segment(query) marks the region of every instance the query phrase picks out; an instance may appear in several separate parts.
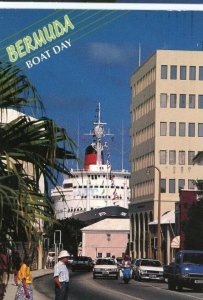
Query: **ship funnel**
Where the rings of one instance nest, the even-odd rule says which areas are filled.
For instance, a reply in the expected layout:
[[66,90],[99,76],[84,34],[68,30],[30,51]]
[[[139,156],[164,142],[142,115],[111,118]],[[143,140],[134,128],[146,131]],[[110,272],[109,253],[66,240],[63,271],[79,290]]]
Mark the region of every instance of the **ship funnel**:
[[[89,170],[89,166],[92,165],[96,165],[97,163],[97,152],[95,148],[91,145],[90,145],[86,148],[85,152],[84,165],[84,170],[87,171]],[[104,164],[103,152],[102,150],[101,156],[102,160],[102,164]]]

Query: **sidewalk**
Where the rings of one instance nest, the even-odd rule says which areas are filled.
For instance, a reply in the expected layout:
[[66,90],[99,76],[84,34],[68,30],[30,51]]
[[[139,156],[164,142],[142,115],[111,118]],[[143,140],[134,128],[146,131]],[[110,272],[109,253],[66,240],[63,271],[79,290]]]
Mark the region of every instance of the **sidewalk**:
[[[10,276],[6,292],[4,299],[5,300],[14,300],[17,288],[18,287],[13,284],[13,274],[10,274]],[[33,280],[38,277],[44,276],[49,274],[52,273],[53,273],[53,269],[43,269],[41,270],[37,270],[31,271],[32,273]],[[35,290],[33,286],[33,298],[37,300],[44,300],[48,299],[46,297]]]

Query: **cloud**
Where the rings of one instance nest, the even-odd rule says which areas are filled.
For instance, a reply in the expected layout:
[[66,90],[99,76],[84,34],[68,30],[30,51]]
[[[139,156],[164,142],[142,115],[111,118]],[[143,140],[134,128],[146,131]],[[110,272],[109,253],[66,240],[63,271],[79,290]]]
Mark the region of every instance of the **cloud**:
[[90,59],[95,61],[97,63],[101,64],[116,65],[120,66],[129,65],[130,62],[132,58],[132,49],[125,46],[117,45],[108,43],[96,42],[95,43],[91,43],[88,48],[88,53],[90,57]]

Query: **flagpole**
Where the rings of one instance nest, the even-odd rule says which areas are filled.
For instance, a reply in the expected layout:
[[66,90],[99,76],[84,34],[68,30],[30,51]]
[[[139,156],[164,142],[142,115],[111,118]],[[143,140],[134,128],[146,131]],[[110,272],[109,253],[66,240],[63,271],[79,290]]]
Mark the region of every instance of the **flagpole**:
[[121,148],[121,154],[122,164],[122,168],[121,168],[123,171],[123,119],[122,122],[122,129],[121,133],[122,137],[121,142],[122,143]]
[[[78,147],[77,152],[77,158],[78,158],[79,158],[79,149],[80,145],[79,134],[79,118],[78,116],[78,121],[77,136],[77,143]],[[77,159],[77,170],[79,170],[79,166],[78,161],[79,160]]]

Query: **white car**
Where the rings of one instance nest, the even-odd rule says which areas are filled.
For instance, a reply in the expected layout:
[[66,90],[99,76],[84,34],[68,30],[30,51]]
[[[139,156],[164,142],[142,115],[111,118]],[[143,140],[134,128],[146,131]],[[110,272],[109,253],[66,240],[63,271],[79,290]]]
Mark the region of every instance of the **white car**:
[[117,264],[115,260],[111,258],[98,258],[95,263],[93,270],[93,279],[100,278],[111,278],[118,279],[119,274],[119,270]]
[[151,259],[137,259],[134,266],[133,267],[133,278],[136,279],[140,281],[144,279],[149,280],[151,280],[164,281],[163,272],[163,267],[160,261],[159,260]]

